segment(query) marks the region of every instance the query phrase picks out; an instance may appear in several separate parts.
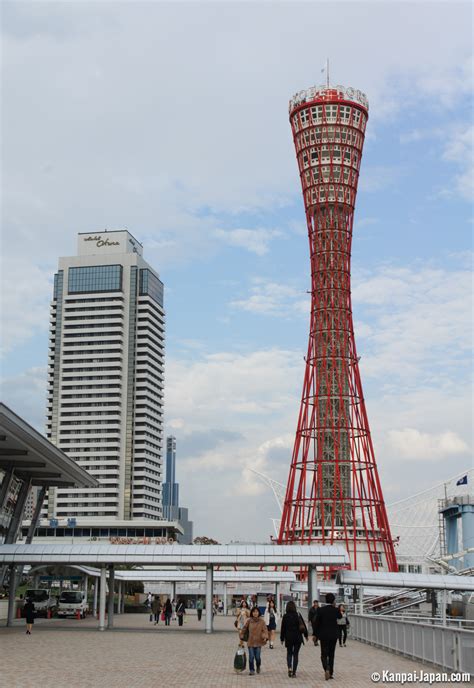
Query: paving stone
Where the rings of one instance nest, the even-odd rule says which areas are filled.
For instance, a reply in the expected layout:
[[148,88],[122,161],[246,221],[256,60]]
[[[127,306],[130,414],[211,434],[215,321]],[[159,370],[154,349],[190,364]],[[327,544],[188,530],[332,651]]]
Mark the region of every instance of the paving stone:
[[[319,649],[310,642],[301,648],[297,679],[287,677],[286,650],[278,642],[273,650],[267,647],[262,650],[262,674],[253,677],[237,674],[233,671],[233,660],[238,641],[232,617],[215,617],[215,634],[204,634],[204,619],[199,623],[194,615],[189,615],[184,626],[179,628],[176,622],[169,627],[152,625],[145,614],[127,614],[115,617],[114,629],[98,633],[97,621],[92,618],[84,620],[66,619],[36,620],[31,637],[26,635],[24,621],[16,621],[12,629],[0,628],[0,688],[154,688],[161,686],[195,688],[245,688],[249,685],[276,688],[290,686],[303,688],[324,685],[358,688],[375,685],[370,678],[372,672],[387,669],[396,672],[433,671],[437,670],[396,655],[348,639],[348,647],[336,649],[335,680],[326,684],[320,662]],[[450,684],[436,683],[441,686]]]

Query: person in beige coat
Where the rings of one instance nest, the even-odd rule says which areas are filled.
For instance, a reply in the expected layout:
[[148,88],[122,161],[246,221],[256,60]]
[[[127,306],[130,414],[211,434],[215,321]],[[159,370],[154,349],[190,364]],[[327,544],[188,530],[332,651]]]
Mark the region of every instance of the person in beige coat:
[[249,675],[255,675],[255,664],[257,674],[261,673],[261,649],[266,643],[268,639],[268,631],[264,620],[261,616],[259,608],[253,607],[249,618],[240,634],[241,640],[248,631],[248,637],[247,642],[249,653]]

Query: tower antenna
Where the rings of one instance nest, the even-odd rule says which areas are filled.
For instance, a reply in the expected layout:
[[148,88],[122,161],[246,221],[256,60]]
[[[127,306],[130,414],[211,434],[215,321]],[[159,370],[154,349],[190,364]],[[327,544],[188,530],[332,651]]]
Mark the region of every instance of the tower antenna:
[[327,58],[326,63],[326,74],[327,84],[327,88],[329,88],[329,58]]

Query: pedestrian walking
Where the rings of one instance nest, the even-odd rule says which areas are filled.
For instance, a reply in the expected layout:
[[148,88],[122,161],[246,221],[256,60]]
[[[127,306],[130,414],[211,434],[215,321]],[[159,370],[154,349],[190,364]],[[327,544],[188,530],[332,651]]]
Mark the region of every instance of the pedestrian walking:
[[298,658],[301,645],[304,644],[304,637],[308,640],[308,631],[305,623],[302,617],[297,611],[294,601],[289,601],[286,606],[286,611],[281,621],[280,639],[282,644],[284,643],[287,650],[287,664],[289,677],[296,677],[296,673],[298,665]]
[[274,643],[275,633],[277,626],[277,612],[274,600],[270,597],[267,603],[266,609],[264,615],[264,619],[267,629],[269,636],[269,648],[272,649],[274,648]]
[[147,597],[145,602],[145,606],[146,606],[149,612],[149,621],[152,622],[153,620],[152,605],[153,597],[151,592],[148,592]]
[[35,613],[35,606],[33,602],[30,598],[26,598],[26,601],[23,608],[26,621],[26,634],[31,635],[32,627],[34,623]]
[[329,592],[326,596],[326,605],[318,610],[313,626],[313,633],[319,640],[321,648],[321,661],[325,675],[326,680],[333,678],[335,649],[339,635],[338,625],[337,621],[341,616],[339,611],[335,606],[335,595]]
[[[315,618],[318,610],[319,608],[319,601],[314,599],[312,607],[309,609],[308,620],[311,628],[313,627]],[[318,644],[318,640],[317,636],[313,635],[313,642],[316,647]]]
[[184,600],[181,598],[179,598],[176,605],[176,613],[178,620],[179,627],[180,626],[182,626],[184,621],[184,616],[186,613],[186,606]]
[[244,627],[240,633],[241,641],[246,639],[249,653],[249,675],[254,675],[256,670],[257,674],[261,674],[261,649],[266,643],[268,639],[268,632],[264,620],[261,616],[260,609],[256,606],[252,608],[250,616],[247,620]]
[[338,610],[341,616],[337,620],[339,635],[339,647],[346,647],[347,635],[348,628],[350,624],[348,616],[344,605],[340,603]]
[[155,622],[156,626],[159,622],[161,611],[161,603],[160,599],[158,595],[155,595],[152,602],[152,611]]
[[201,622],[203,609],[204,606],[202,598],[199,598],[196,603],[197,617],[199,622],[200,620]]
[[165,617],[165,625],[169,627],[171,620],[173,612],[172,604],[170,600],[170,598],[168,598],[165,603],[164,609]]
[[176,614],[176,600],[173,598],[171,602],[172,608],[172,620],[175,621],[177,617]]
[[[250,611],[247,602],[243,599],[238,610],[234,624],[238,632],[240,638],[240,633],[243,629],[246,623],[250,616]],[[242,647],[243,643],[241,640],[240,644]]]
[[223,614],[224,612],[224,605],[222,600],[219,600],[218,605],[218,610],[220,614]]

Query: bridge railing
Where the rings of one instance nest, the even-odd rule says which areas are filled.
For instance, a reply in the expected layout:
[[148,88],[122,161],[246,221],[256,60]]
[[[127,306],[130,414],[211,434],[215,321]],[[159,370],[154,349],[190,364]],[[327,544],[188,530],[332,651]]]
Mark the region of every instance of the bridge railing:
[[474,677],[474,631],[448,626],[443,626],[404,620],[392,617],[369,615],[363,615],[352,613],[350,617],[350,635],[355,639],[386,650],[429,664],[439,666],[446,670],[458,672],[468,672]]

